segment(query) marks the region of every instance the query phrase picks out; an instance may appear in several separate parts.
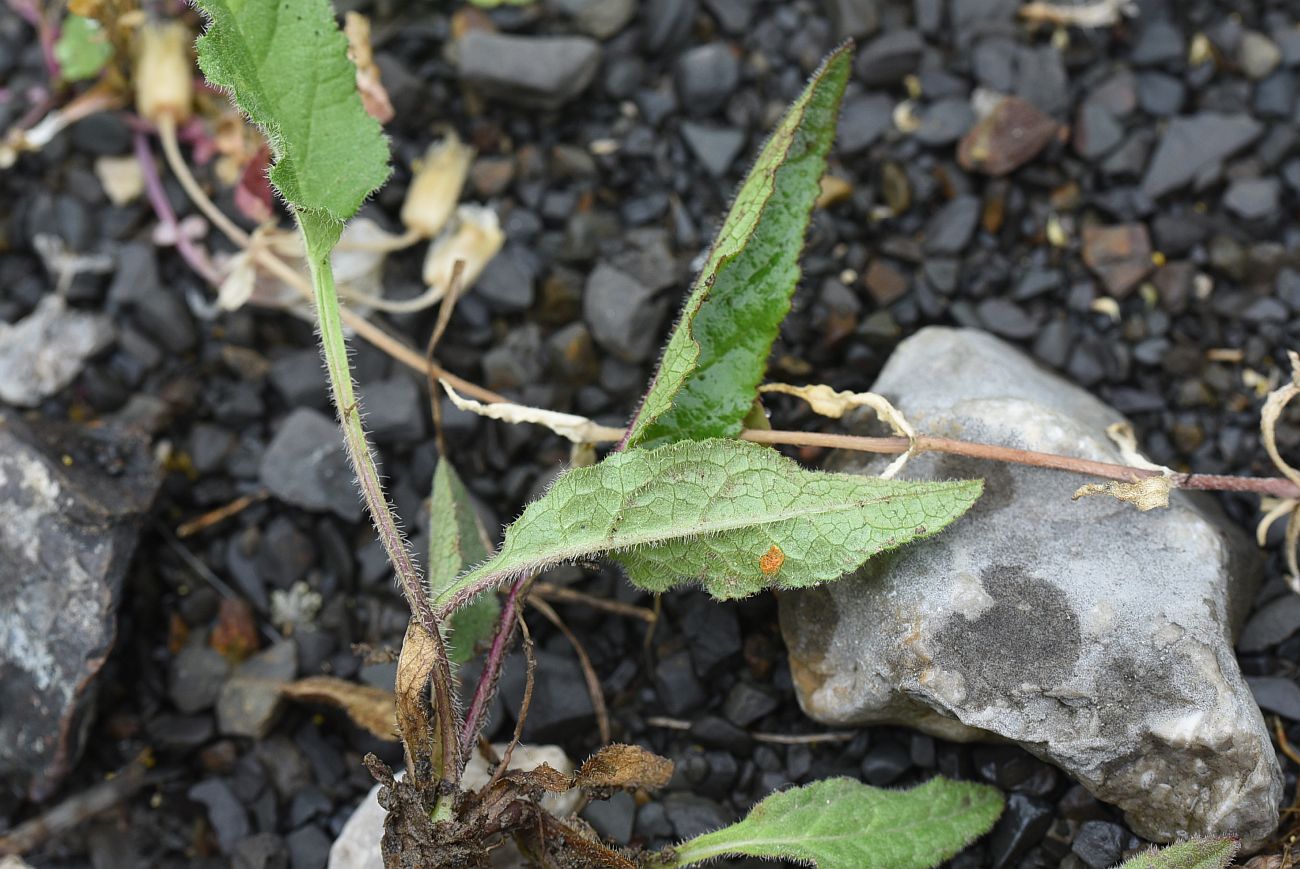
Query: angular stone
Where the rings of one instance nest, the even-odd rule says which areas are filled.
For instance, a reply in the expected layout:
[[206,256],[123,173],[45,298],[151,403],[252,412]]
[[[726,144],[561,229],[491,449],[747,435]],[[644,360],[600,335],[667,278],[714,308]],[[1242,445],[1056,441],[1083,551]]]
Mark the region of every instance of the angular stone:
[[1254,141],[1264,131],[1264,125],[1244,114],[1230,115],[1205,112],[1194,116],[1175,118],[1170,122],[1151,161],[1141,184],[1142,192],[1154,199],[1173,191],[1192,181],[1205,170]]
[[68,308],[62,296],[51,294],[43,297],[31,314],[12,325],[0,320],[0,401],[20,406],[33,407],[69,384],[81,371],[87,360],[110,345],[116,336],[111,321],[105,317]]
[[599,44],[590,38],[573,36],[515,36],[472,30],[459,39],[456,46],[460,78],[489,97],[530,108],[554,110],[579,95],[590,85],[600,64],[601,52]]
[[[782,594],[781,621],[800,702],[809,715],[828,725],[905,724],[948,739],[1004,738],[1067,771],[1099,798],[1121,808],[1135,833],[1165,842],[1189,834],[1238,833],[1248,848],[1262,843],[1276,827],[1282,780],[1267,730],[1232,653],[1230,638],[1247,613],[1261,574],[1256,547],[1222,517],[1213,501],[1175,492],[1169,509],[1140,514],[1109,497],[1070,501],[1078,478],[1020,466],[992,464],[930,454],[912,460],[905,474],[912,479],[985,478],[986,492],[968,516],[932,539],[871,562],[858,574],[817,589]],[[874,385],[922,432],[1111,462],[1123,460],[1104,432],[1121,415],[993,337],[974,331],[929,327],[900,345]]]
[[159,475],[147,443],[113,428],[82,429],[52,421],[24,423],[16,414],[0,411],[0,602],[0,777],[38,801],[49,795],[75,761],[90,720],[96,688],[94,681],[113,645],[122,580],[137,539],[140,517],[147,511],[159,484]]
[[1006,175],[1033,159],[1047,144],[1060,128],[1057,122],[1028,102],[1017,97],[1006,97],[970,130],[962,140],[958,149],[958,161],[963,168],[994,176]]
[[1154,267],[1149,235],[1145,224],[1136,223],[1108,227],[1086,226],[1082,232],[1083,247],[1082,254],[1084,262],[1104,284],[1108,293],[1117,298],[1125,298]]

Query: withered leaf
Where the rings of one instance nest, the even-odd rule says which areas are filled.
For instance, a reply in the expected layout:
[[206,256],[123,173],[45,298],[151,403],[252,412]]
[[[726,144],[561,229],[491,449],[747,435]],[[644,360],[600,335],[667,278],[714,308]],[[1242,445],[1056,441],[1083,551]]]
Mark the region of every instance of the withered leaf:
[[503,774],[503,778],[525,787],[537,788],[543,791],[553,793],[562,793],[571,789],[573,782],[571,777],[557,770],[546,763],[542,763],[530,770],[511,770]]
[[280,690],[283,695],[298,701],[325,703],[344,710],[352,721],[378,738],[391,741],[396,739],[396,725],[394,713],[394,695],[390,692],[328,676],[313,676],[287,684]]
[[574,776],[574,786],[588,788],[639,788],[656,789],[664,787],[672,776],[673,762],[638,746],[623,744],[612,744],[601,749],[586,760]]
[[434,645],[428,632],[413,619],[408,624],[399,657],[395,682],[396,720],[403,742],[407,768],[417,781],[422,781],[432,769],[433,755],[438,744],[432,724],[432,709],[428,689],[430,677],[435,665]]

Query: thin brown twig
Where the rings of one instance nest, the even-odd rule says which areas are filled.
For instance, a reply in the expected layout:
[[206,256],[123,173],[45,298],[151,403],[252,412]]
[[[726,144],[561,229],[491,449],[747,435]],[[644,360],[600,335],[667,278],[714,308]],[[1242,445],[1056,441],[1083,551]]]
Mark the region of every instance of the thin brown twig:
[[515,614],[522,634],[522,645],[526,661],[526,669],[524,691],[516,718],[516,724],[510,741],[507,745],[487,785],[483,789],[486,793],[508,768],[514,750],[521,740],[535,685],[535,672],[537,664],[530,632],[521,611],[516,610]]
[[[772,744],[794,745],[805,744],[840,743],[851,741],[857,735],[857,731],[831,731],[807,734],[781,734],[756,731],[747,733],[754,741]],[[663,716],[649,716],[645,720],[650,726],[679,731],[689,731],[692,726],[691,721]]]
[[256,492],[244,495],[228,503],[203,514],[178,526],[176,530],[176,536],[180,539],[185,539],[228,519],[238,514],[249,507],[269,497],[269,490],[262,489]]
[[[1274,716],[1273,719],[1275,736],[1279,750],[1289,759],[1300,768],[1300,755],[1290,743],[1282,724],[1280,717]],[[1297,798],[1300,799],[1300,792],[1297,792]]]
[[565,587],[539,581],[534,584],[529,602],[539,599],[557,602],[579,604],[614,614],[643,621],[650,624],[656,621],[654,610],[614,600],[602,598]]
[[612,737],[608,711],[601,684],[587,651],[579,639],[548,603],[535,595],[530,595],[529,603],[536,609],[562,633],[572,646],[578,659],[592,704],[602,745],[610,744]]

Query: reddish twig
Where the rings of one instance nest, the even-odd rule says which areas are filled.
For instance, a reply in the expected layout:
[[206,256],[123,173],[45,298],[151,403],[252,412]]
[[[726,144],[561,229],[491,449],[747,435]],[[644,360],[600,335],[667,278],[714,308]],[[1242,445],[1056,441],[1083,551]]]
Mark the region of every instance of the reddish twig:
[[[822,447],[885,454],[903,454],[913,445],[916,453],[935,452],[984,460],[1038,467],[1112,480],[1129,482],[1160,475],[1159,471],[1060,455],[940,437],[919,435],[913,444],[905,437],[869,437],[811,432],[747,429],[740,434],[744,440],[771,445]],[[1171,477],[1174,488],[1251,493],[1286,498],[1300,498],[1300,489],[1288,480],[1278,477],[1246,477],[1185,473]]]
[[186,236],[180,225],[163,188],[157,165],[145,135],[137,130],[134,134],[134,147],[145,185],[147,197],[158,219],[175,237],[177,250],[193,270],[214,286],[220,285],[221,281],[219,274],[203,252]]
[[460,738],[461,758],[468,758],[482,728],[489,704],[496,691],[507,648],[511,639],[521,605],[526,596],[526,590],[533,578],[530,574],[518,578],[509,591],[479,679],[463,722]]

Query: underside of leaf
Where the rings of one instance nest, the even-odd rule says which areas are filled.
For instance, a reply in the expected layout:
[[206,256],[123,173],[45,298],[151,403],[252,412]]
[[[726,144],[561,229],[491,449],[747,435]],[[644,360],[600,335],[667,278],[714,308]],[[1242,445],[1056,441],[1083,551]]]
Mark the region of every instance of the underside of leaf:
[[352,216],[367,196],[388,178],[388,145],[377,123],[365,112],[355,86],[355,68],[347,57],[347,39],[338,29],[329,0],[195,0],[212,24],[197,43],[200,67],[211,84],[230,89],[252,121],[264,130],[276,159],[269,177],[279,191],[297,210],[317,212],[327,221],[338,224]]
[[655,378],[629,430],[626,446],[657,447],[674,440],[734,436],[739,432],[766,367],[768,357],[800,275],[799,258],[837,122],[839,105],[850,71],[852,44],[845,44],[830,55],[779,124],[742,185],[668,343]]
[[901,482],[807,470],[769,448],[737,440],[682,441],[654,450],[633,450],[612,455],[594,467],[573,469],[559,478],[545,496],[529,506],[508,530],[501,548],[490,561],[462,576],[435,598],[438,613],[452,612],[464,600],[511,577],[559,563],[606,554],[622,565],[635,585],[657,591],[697,581],[718,599],[745,597],[768,587],[793,588],[833,581],[874,555],[937,532],[963,514],[982,492],[982,481]]

